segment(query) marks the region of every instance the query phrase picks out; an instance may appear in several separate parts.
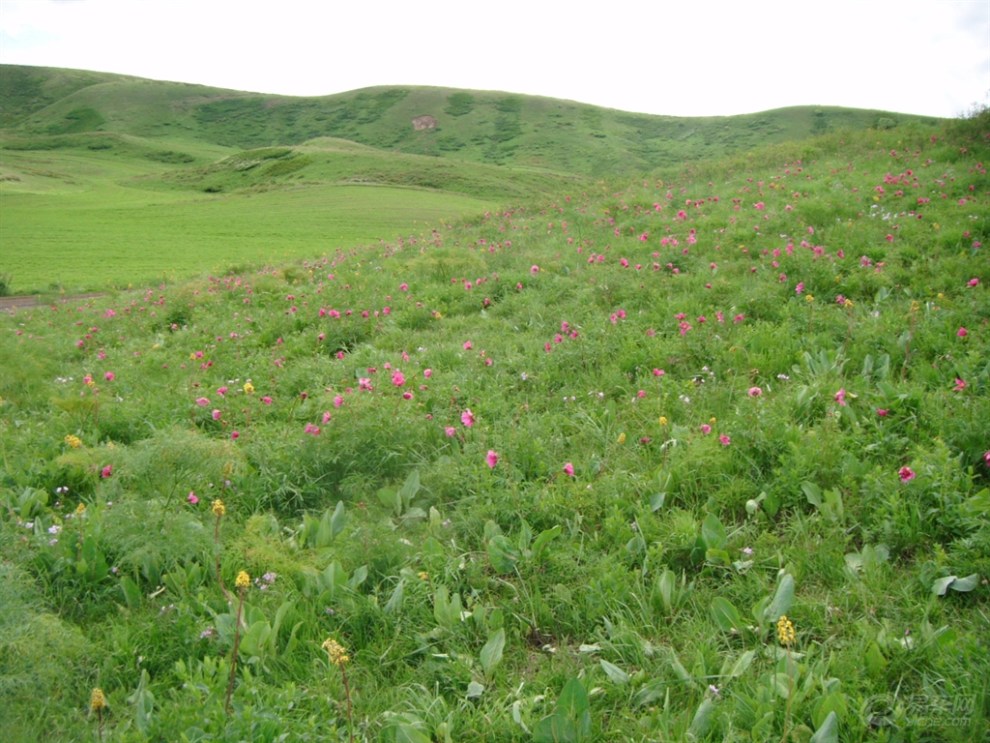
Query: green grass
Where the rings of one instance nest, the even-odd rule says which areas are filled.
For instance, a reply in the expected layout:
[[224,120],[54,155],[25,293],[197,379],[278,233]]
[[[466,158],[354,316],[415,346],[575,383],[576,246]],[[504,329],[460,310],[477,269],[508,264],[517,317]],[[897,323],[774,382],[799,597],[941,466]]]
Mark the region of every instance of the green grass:
[[[196,277],[117,293],[0,315],[0,709],[3,740],[764,741],[974,741],[988,734],[990,525],[990,363],[988,115],[967,120],[783,143],[619,184],[571,180],[564,189],[448,222],[429,222],[422,212],[453,192],[333,184],[333,154],[368,155],[363,147],[278,145],[259,151],[190,151],[195,163],[137,165],[137,157],[58,151],[72,182],[3,191],[4,204],[48,204],[37,228],[70,224],[57,205],[72,204],[109,237],[167,228],[169,211],[178,216],[162,249],[178,253],[183,234],[205,233],[210,257],[236,216],[291,250],[341,211],[319,209],[332,194],[422,194],[420,229],[307,252],[308,259]],[[335,666],[322,646],[329,637],[344,645],[350,662]],[[460,96],[447,104],[463,119],[481,104]],[[89,709],[92,688],[103,689],[109,706],[98,715]],[[298,157],[312,158],[299,169],[254,175]],[[794,640],[777,635],[782,615],[793,622]],[[309,172],[316,184],[294,186],[292,175]],[[498,113],[508,116],[524,105],[502,100]],[[15,150],[5,158],[43,157],[37,150]],[[41,209],[21,206],[18,223]]]

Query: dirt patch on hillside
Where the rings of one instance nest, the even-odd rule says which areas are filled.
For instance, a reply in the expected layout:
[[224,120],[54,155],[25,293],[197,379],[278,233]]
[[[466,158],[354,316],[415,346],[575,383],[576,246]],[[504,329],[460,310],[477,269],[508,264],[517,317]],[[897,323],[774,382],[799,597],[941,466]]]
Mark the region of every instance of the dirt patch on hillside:
[[101,297],[103,293],[86,293],[75,295],[61,296],[55,299],[47,298],[37,295],[29,295],[0,297],[0,311],[13,312],[19,309],[28,309],[43,306],[52,306]]

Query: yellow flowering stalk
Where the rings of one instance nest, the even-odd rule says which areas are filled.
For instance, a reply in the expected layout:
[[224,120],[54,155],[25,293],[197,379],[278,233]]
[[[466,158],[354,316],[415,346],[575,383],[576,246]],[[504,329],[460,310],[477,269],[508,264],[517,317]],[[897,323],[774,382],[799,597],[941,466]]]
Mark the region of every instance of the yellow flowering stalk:
[[91,692],[90,703],[90,713],[96,712],[98,720],[98,738],[102,740],[103,711],[107,706],[106,699],[103,690],[99,687],[94,687]]
[[240,628],[243,605],[244,595],[250,584],[250,575],[246,570],[240,570],[235,580],[235,585],[238,590],[238,605],[236,614],[234,643],[232,648],[231,667],[226,693],[225,706],[225,710],[228,715],[230,714],[230,703],[236,675],[236,670],[240,636]]
[[793,624],[786,615],[781,615],[776,624],[776,628],[777,638],[779,642],[786,650],[788,686],[788,693],[785,712],[784,726],[784,730],[781,741],[785,741],[788,736],[789,721],[793,691],[794,677],[791,673],[789,668],[791,660],[791,646],[796,642],[796,632]]
[[81,447],[83,442],[77,435],[69,434],[64,437],[64,442],[71,448],[75,449]]
[[795,642],[796,636],[795,629],[793,624],[786,615],[782,615],[779,619],[776,626],[778,640],[780,644],[788,648]]
[[249,380],[243,384],[243,390],[245,394],[252,394],[255,390],[253,383]]
[[349,740],[353,741],[352,703],[348,679],[346,672],[346,666],[350,659],[346,648],[333,638],[328,638],[320,645],[327,653],[330,664],[340,669],[341,676],[344,687],[347,707],[349,734]]

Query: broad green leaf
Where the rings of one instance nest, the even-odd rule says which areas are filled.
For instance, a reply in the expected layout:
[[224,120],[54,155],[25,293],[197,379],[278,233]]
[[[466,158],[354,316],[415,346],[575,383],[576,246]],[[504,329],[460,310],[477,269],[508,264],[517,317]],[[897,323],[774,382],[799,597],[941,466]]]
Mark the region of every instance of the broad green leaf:
[[336,506],[330,519],[330,529],[331,539],[335,538],[344,528],[346,524],[346,509],[343,501],[338,501]]
[[384,613],[389,614],[396,614],[401,608],[404,597],[404,592],[405,578],[399,580],[383,608]]
[[743,626],[743,621],[739,612],[731,602],[720,596],[716,596],[711,603],[710,610],[712,618],[722,631],[729,632],[740,631]]
[[939,596],[945,596],[950,587],[953,591],[962,592],[970,592],[978,585],[980,579],[979,574],[972,574],[964,578],[959,578],[956,576],[948,576],[935,580],[932,585],[932,593]]
[[407,477],[402,487],[398,492],[399,502],[407,508],[420,489],[420,476],[418,470],[413,470]]
[[809,482],[804,482],[801,486],[803,492],[808,503],[820,509],[822,506],[822,492],[820,488],[817,484]]
[[617,666],[601,658],[599,662],[602,669],[613,683],[620,685],[627,683],[630,679],[629,674]]
[[483,671],[486,676],[490,676],[492,670],[498,665],[501,660],[505,643],[505,630],[500,628],[492,635],[480,651],[480,660]]
[[724,549],[727,541],[726,529],[715,514],[709,513],[705,518],[702,524],[701,534],[704,542],[704,546],[708,549]]
[[468,699],[472,699],[479,698],[484,692],[485,688],[483,684],[472,680],[468,685],[466,695]]
[[766,621],[775,622],[783,615],[787,614],[793,602],[795,593],[795,583],[792,575],[785,573],[780,579],[776,592],[770,604],[765,610],[764,617]]
[[543,531],[538,535],[533,543],[532,550],[533,559],[538,561],[541,558],[544,551],[549,544],[561,534],[562,528],[559,524],[549,529]]
[[488,543],[487,551],[491,565],[496,572],[504,574],[512,572],[515,568],[520,556],[519,552],[509,539],[503,535],[495,535]]
[[711,726],[714,703],[711,698],[706,698],[701,703],[697,709],[688,730],[687,736],[689,740],[701,740],[705,739]]
[[348,583],[349,587],[355,590],[363,584],[367,578],[368,574],[368,565],[362,565],[355,569]]
[[839,743],[839,724],[838,717],[835,711],[831,711],[822,724],[810,739],[808,743]]
[[743,653],[736,661],[728,672],[723,675],[729,678],[735,678],[741,676],[749,668],[756,656],[756,651],[750,650]]

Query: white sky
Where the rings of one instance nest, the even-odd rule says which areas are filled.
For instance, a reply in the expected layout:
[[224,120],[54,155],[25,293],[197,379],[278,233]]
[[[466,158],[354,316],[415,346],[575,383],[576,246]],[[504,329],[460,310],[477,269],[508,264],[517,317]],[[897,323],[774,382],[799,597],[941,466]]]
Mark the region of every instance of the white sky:
[[628,111],[682,116],[733,115],[792,105],[833,105],[952,117],[990,103],[990,0],[609,0],[605,2],[522,0],[236,0],[0,0],[0,63],[77,68],[257,92],[315,96],[379,85],[422,85],[504,91],[569,99]]

